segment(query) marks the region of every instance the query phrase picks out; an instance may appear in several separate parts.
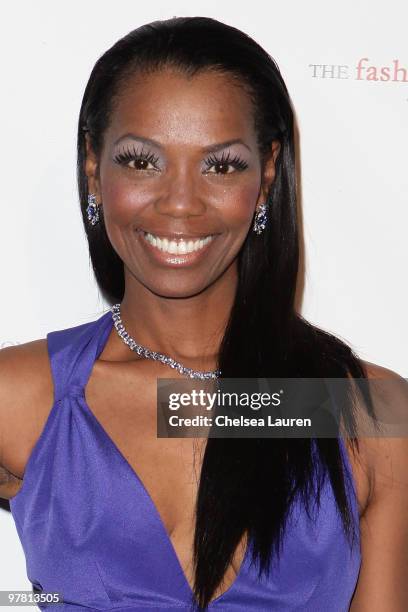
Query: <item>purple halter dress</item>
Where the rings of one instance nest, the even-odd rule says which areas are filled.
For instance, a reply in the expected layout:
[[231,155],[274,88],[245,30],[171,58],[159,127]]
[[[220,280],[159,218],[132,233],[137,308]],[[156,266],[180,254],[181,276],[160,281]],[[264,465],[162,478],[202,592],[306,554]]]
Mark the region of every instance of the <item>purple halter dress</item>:
[[[39,609],[60,611],[99,610],[121,612],[161,612],[189,610],[192,592],[156,507],[138,476],[86,404],[84,389],[90,376],[94,362],[102,351],[113,325],[111,312],[107,311],[95,321],[46,334],[54,384],[54,403],[41,434],[34,447],[27,464],[21,489],[10,501],[10,507],[25,555],[27,575],[35,593],[61,593],[63,604],[39,604]],[[250,543],[237,577],[227,591],[210,603],[208,611],[221,612],[347,612],[355,588],[361,563],[359,528],[352,548],[345,537],[330,484],[327,478],[322,491],[320,509],[312,521],[300,505],[294,505],[284,537],[283,553],[269,576],[258,581],[257,568],[250,564]],[[358,513],[355,487],[346,450],[341,440],[346,472],[351,478],[346,478],[354,519],[358,526]]]

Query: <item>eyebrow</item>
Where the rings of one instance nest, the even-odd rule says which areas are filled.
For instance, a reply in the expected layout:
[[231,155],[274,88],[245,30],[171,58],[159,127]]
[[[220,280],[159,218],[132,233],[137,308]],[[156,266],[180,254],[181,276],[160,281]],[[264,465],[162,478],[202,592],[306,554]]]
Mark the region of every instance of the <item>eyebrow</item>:
[[[202,151],[206,153],[216,152],[234,144],[243,144],[250,152],[251,149],[242,139],[238,138],[219,143],[212,144],[202,148]],[[165,148],[158,141],[149,138],[136,135],[132,133],[127,133],[117,139],[114,143],[115,147],[120,142],[125,139],[129,139],[137,141],[154,146],[162,150]]]

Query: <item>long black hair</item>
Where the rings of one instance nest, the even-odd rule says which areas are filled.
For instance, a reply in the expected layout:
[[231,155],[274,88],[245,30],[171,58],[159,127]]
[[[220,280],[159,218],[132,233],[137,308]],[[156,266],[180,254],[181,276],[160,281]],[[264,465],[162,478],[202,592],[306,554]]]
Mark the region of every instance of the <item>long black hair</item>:
[[[102,149],[104,136],[117,98],[126,88],[126,79],[136,73],[175,68],[189,77],[206,70],[217,71],[235,79],[246,91],[251,99],[260,156],[269,151],[272,140],[279,140],[281,147],[276,163],[276,174],[268,195],[269,216],[267,225],[261,236],[249,231],[238,257],[238,284],[236,294],[219,352],[218,366],[225,378],[255,377],[365,378],[367,374],[363,363],[344,341],[306,321],[295,309],[295,294],[299,262],[299,240],[295,151],[294,111],[285,83],[273,58],[250,37],[238,29],[208,17],[176,17],[146,24],[128,33],[103,54],[95,64],[85,89],[78,124],[78,158],[77,173],[80,203],[93,268],[99,288],[107,301],[112,304],[122,300],[124,293],[123,263],[110,244],[103,221],[92,227],[87,221],[87,179],[84,169],[86,155],[85,132],[89,134],[93,150],[98,156]],[[344,464],[338,438],[268,439],[221,439],[209,438],[205,450],[197,496],[194,547],[195,576],[194,593],[199,606],[205,608],[223,577],[242,535],[248,535],[253,545],[253,560],[259,561],[260,573],[268,571],[273,552],[278,555],[290,506],[298,492],[309,512],[308,503],[319,496],[320,489],[315,489],[315,449],[324,473],[328,474],[345,531],[352,542],[355,531],[350,503],[346,492]],[[353,449],[358,448],[352,402],[343,406],[343,417],[351,438]],[[373,408],[369,397],[369,409],[373,417]]]

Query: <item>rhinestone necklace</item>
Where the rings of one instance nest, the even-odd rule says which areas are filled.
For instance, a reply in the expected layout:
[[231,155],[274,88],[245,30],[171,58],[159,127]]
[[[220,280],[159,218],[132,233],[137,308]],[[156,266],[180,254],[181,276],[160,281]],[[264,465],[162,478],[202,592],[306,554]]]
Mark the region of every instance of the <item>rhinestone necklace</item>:
[[181,364],[170,357],[147,348],[139,344],[129,335],[124,326],[120,314],[120,303],[117,303],[110,308],[114,325],[118,334],[125,344],[128,345],[131,350],[144,357],[158,361],[175,369],[181,374],[185,374],[191,378],[196,378],[204,380],[209,379],[216,379],[221,375],[221,371],[219,370],[204,372],[200,371],[196,371]]

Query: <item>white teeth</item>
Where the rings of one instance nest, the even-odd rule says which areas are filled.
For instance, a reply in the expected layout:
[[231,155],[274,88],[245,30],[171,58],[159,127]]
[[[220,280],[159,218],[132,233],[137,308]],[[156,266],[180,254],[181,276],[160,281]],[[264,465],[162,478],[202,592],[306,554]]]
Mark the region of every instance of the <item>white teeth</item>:
[[211,235],[201,239],[185,241],[183,238],[179,241],[169,240],[166,238],[160,238],[147,232],[143,232],[144,238],[151,244],[162,251],[178,255],[189,253],[196,251],[202,248],[212,240],[213,236]]

